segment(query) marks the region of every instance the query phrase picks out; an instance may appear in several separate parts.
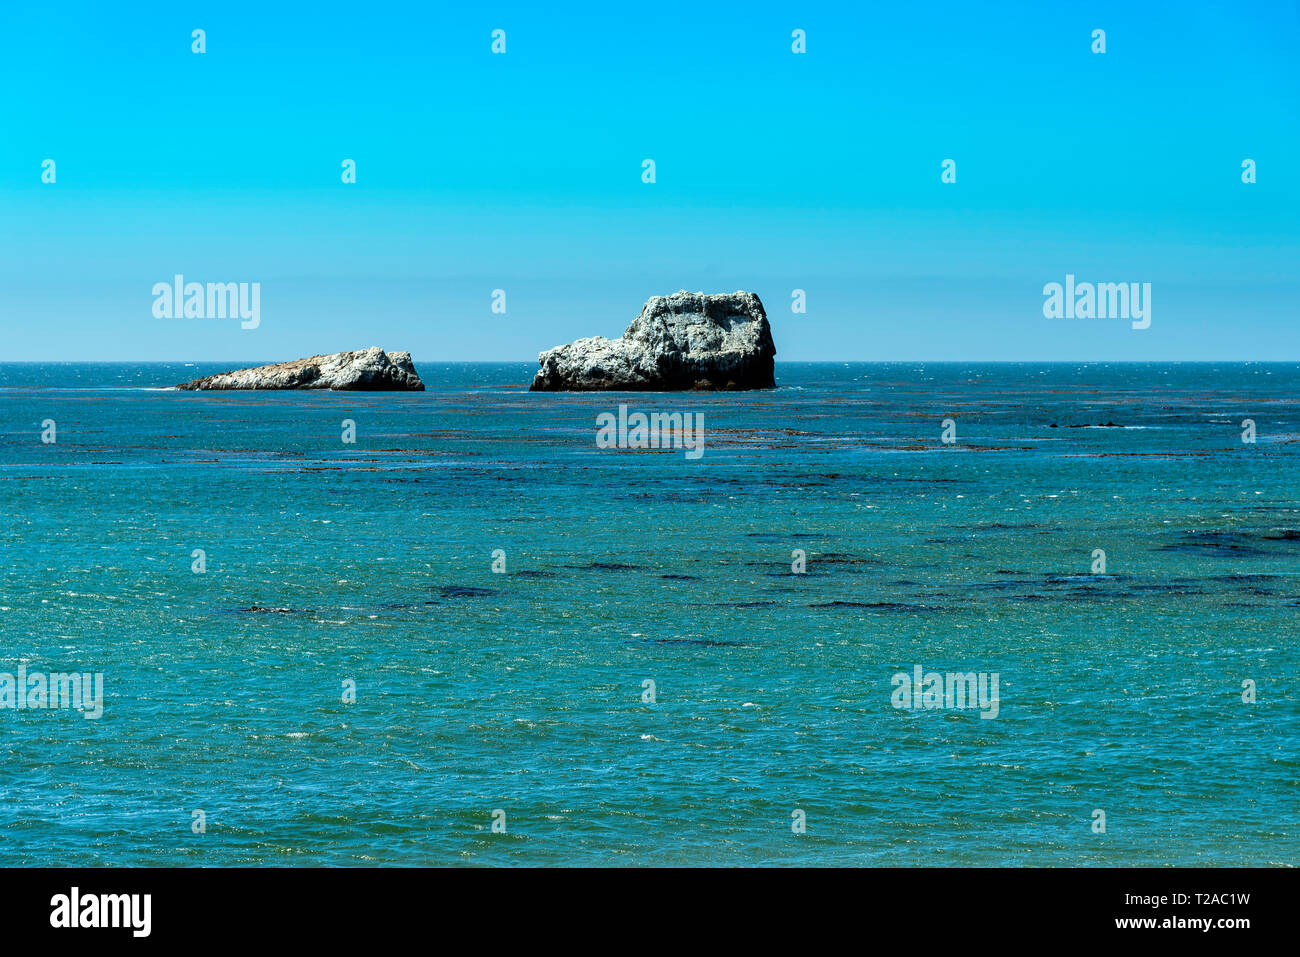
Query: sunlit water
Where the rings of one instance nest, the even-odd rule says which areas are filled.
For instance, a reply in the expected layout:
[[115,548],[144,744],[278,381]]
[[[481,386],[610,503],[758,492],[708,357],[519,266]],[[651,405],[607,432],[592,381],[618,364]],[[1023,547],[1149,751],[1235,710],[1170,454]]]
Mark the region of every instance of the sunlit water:
[[[1298,863],[1299,752],[1300,366],[1288,365],[778,365],[779,389],[757,394],[530,395],[531,365],[420,365],[426,394],[186,393],[153,390],[231,366],[0,366],[0,671],[103,671],[107,699],[98,722],[66,710],[0,710],[0,865],[499,864],[1229,865]],[[633,410],[703,413],[706,453],[597,449],[594,419],[623,401]],[[914,668],[1000,674],[1000,712],[894,709],[891,677]],[[955,420],[956,444],[940,442],[944,418]],[[807,574],[791,572],[793,550],[807,553]],[[1257,442],[1241,442],[1245,418],[1256,421]],[[356,444],[342,442],[344,418],[356,422]],[[206,574],[192,572],[194,549],[206,551]],[[1092,574],[1095,549],[1105,550],[1106,574]],[[43,421],[54,420],[58,441],[42,443]],[[491,571],[495,549],[505,551],[506,574]],[[806,812],[806,834],[792,833],[795,810]]]

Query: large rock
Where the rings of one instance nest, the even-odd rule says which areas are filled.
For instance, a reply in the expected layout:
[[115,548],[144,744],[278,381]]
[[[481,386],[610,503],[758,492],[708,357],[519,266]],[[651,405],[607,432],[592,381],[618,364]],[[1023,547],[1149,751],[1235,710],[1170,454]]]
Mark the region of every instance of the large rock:
[[709,295],[682,291],[672,295],[650,298],[619,340],[598,337],[584,338],[539,354],[540,368],[531,386],[532,391],[665,391],[695,389],[749,389],[774,387],[774,346],[766,313],[757,295],[741,291],[731,294]]
[[387,353],[376,346],[365,350],[314,356],[293,361],[222,373],[179,385],[181,390],[253,390],[326,389],[338,391],[423,391],[425,387],[414,367],[409,352]]

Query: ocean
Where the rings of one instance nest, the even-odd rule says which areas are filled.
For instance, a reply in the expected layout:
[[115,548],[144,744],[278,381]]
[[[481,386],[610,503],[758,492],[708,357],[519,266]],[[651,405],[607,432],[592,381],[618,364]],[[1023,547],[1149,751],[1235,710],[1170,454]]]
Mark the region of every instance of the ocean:
[[[0,672],[103,674],[103,716],[50,707],[0,706],[0,865],[951,865],[980,866],[1295,865],[1300,862],[1300,651],[1300,364],[777,364],[777,390],[745,393],[529,394],[534,364],[421,364],[426,393],[182,393],[164,387],[246,364],[0,364]],[[627,409],[702,415],[704,451],[596,447],[596,418]],[[930,672],[998,676],[997,708],[898,706],[898,677]]]

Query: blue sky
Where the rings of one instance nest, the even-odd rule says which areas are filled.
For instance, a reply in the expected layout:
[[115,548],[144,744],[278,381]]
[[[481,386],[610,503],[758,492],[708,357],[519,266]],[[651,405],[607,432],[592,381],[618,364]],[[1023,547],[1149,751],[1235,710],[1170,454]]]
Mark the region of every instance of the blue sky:
[[[428,3],[315,4],[295,10],[268,3],[4,4],[0,31],[0,360],[276,360],[371,345],[410,350],[417,361],[534,360],[538,351],[587,334],[619,335],[648,296],[679,290],[755,290],[769,309],[780,360],[1047,360],[1300,359],[1300,7],[1295,2],[1152,4],[691,4],[655,2],[642,5],[534,4],[455,10]],[[1042,286],[1070,273],[1082,281],[1152,283],[1152,327],[1136,332],[1124,321],[1044,319]],[[156,319],[151,288],[179,273],[192,281],[261,283],[261,325],[253,331],[227,319]],[[807,290],[807,314],[790,312],[792,289]],[[1258,183],[1241,183],[1242,159],[1256,160]],[[506,290],[506,314],[490,312],[492,289]],[[206,30],[207,53],[191,53],[192,29]],[[357,183],[340,182],[343,159],[357,161]],[[791,53],[793,29],[806,30],[807,54]],[[506,54],[491,54],[492,30],[506,30]],[[957,162],[957,183],[940,182],[942,160]],[[1092,30],[1106,30],[1106,53],[1091,53]],[[56,160],[56,183],[41,183],[43,159]],[[655,159],[657,182],[641,183],[643,159]]]

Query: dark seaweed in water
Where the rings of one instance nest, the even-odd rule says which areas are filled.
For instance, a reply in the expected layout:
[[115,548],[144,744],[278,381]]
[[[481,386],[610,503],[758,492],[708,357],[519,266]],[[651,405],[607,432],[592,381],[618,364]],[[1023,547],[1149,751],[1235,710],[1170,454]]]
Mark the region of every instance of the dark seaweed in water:
[[1161,546],[1162,550],[1213,555],[1225,557],[1269,554],[1268,550],[1261,547],[1262,543],[1285,543],[1300,542],[1300,533],[1290,529],[1278,529],[1266,532],[1232,531],[1221,530],[1185,532],[1178,541]]
[[1212,534],[1188,535],[1178,542],[1161,546],[1161,550],[1168,551],[1231,557],[1262,554],[1261,550],[1243,542],[1241,535]]
[[748,538],[754,538],[771,542],[782,542],[788,540],[803,539],[826,538],[827,534],[821,533],[797,532],[750,532],[744,535]]
[[879,565],[884,563],[877,559],[858,555],[852,555],[836,552],[832,552],[810,557],[808,561],[820,564],[845,565]]
[[473,598],[493,596],[497,594],[496,590],[476,587],[453,585],[441,587],[440,592],[443,598]]
[[691,639],[681,638],[675,639],[657,638],[643,639],[647,643],[662,645],[689,645],[715,647],[737,647],[744,646],[743,642],[735,641],[704,639]]
[[940,611],[939,607],[911,603],[889,602],[872,602],[868,603],[851,601],[836,600],[829,602],[808,604],[809,608],[854,608],[877,611],[924,613]]

